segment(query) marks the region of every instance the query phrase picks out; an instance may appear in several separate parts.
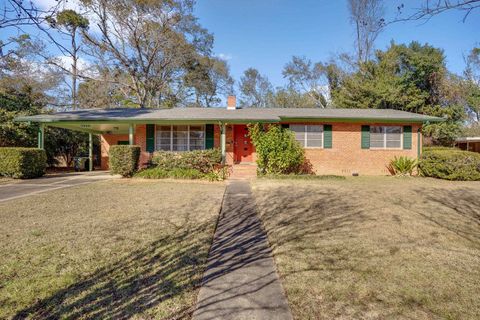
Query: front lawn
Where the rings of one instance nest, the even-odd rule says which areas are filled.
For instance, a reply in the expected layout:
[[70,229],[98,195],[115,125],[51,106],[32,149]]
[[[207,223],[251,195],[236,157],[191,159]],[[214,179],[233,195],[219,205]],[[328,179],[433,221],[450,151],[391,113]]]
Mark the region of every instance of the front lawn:
[[351,177],[343,180],[307,181],[281,180],[257,180],[253,187],[258,207],[272,245],[276,261],[295,319],[480,319],[480,182],[452,182],[423,178],[365,177]]
[[78,318],[119,319],[134,318],[138,319],[189,318],[194,306],[220,206],[224,189],[223,184],[134,180],[112,180],[59,190],[25,198],[0,203],[0,319],[15,318],[55,319]]

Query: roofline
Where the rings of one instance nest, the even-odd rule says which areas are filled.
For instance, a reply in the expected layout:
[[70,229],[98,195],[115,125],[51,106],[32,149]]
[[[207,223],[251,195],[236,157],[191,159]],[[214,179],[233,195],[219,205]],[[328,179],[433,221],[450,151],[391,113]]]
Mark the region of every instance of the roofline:
[[480,136],[476,136],[478,137],[460,137],[455,140],[455,142],[468,142],[472,141],[473,142],[480,142]]
[[14,119],[15,122],[32,122],[56,124],[58,123],[81,124],[111,123],[140,124],[161,124],[182,123],[205,124],[229,123],[233,124],[238,123],[252,122],[267,123],[278,123],[288,121],[296,121],[300,122],[319,121],[342,122],[372,122],[395,123],[407,122],[412,123],[442,122],[446,120],[436,117],[428,117],[427,119],[411,118],[398,118],[368,117],[370,118],[354,117],[294,117],[282,116],[278,119],[247,119],[217,119],[210,118],[200,119],[154,119],[150,118],[140,119],[118,118],[88,119],[57,119],[35,118],[28,116],[22,116]]

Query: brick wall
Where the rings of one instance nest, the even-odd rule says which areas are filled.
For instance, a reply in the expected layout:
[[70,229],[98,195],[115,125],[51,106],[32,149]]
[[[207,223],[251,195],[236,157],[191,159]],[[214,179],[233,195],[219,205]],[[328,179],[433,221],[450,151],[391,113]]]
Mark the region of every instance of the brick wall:
[[[102,134],[101,137],[101,170],[108,170],[109,149],[111,145],[117,145],[119,141],[128,141],[129,139],[128,134]],[[134,144],[141,147],[141,153],[139,162],[140,166],[141,166],[150,160],[150,153],[146,151],[146,125],[138,125],[135,127],[134,140]]]
[[[417,138],[419,125],[412,125],[412,148],[407,150],[393,150],[361,149],[361,124],[351,123],[332,123],[332,149],[305,149],[306,156],[313,166],[314,170],[318,174],[350,175],[355,172],[361,175],[382,175],[389,174],[386,167],[395,156],[407,156],[413,158],[417,158]],[[370,123],[371,126],[378,125],[387,125],[379,123]]]
[[[234,162],[234,142],[233,125],[226,125],[226,163],[231,166]],[[214,147],[216,148],[220,148],[221,146],[221,142],[220,135],[221,137],[220,126],[215,124],[214,129]]]
[[[412,124],[412,148],[408,150],[387,150],[361,149],[361,124],[353,123],[332,123],[332,149],[305,149],[307,159],[310,161],[316,173],[321,174],[351,175],[352,173],[357,172],[361,175],[381,175],[388,174],[386,167],[390,161],[396,156],[407,156],[413,158],[417,158],[417,138],[419,125]],[[128,141],[128,135],[120,135],[106,134],[101,136],[101,163],[102,169],[108,169],[108,152],[110,145],[114,145],[121,141]],[[142,149],[140,164],[146,163],[149,159],[150,155],[146,150],[146,125],[137,125],[135,129],[135,144],[139,145]],[[226,125],[226,139],[227,163],[231,165],[234,161],[234,146],[233,125]],[[220,125],[214,125],[214,146],[220,149]],[[367,125],[387,125],[389,124],[371,123]],[[255,161],[256,155],[254,152],[253,158]]]

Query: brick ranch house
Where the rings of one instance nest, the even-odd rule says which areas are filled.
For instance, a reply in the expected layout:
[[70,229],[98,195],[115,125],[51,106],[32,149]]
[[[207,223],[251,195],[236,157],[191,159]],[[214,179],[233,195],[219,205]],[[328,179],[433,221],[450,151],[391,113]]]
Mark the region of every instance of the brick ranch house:
[[[162,109],[87,109],[43,115],[20,117],[16,121],[40,122],[38,136],[39,148],[43,147],[45,125],[85,132],[101,135],[101,169],[108,169],[108,159],[110,145],[123,144],[139,145],[141,149],[141,164],[146,164],[155,150],[182,151],[213,148],[220,148],[225,163],[232,165],[234,173],[236,165],[254,163],[256,153],[248,134],[247,123],[279,124],[294,131],[296,138],[305,149],[306,156],[317,174],[326,174],[349,175],[357,173],[361,175],[383,175],[388,173],[386,166],[395,156],[405,156],[416,158],[420,157],[422,144],[421,128],[424,123],[442,121],[442,119],[403,111],[384,109],[337,109],[301,108],[236,108],[234,98],[229,97],[228,108],[184,108]],[[90,156],[92,160],[92,145],[90,141]]]

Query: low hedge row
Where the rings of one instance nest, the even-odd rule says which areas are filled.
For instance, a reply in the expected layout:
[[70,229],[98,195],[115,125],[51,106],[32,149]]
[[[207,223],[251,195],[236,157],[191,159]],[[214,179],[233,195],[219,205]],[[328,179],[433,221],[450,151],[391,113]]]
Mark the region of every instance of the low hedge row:
[[225,180],[228,176],[228,167],[227,166],[223,167],[219,167],[207,173],[203,173],[196,169],[175,168],[168,170],[158,167],[149,168],[142,170],[134,175],[135,178],[154,179],[163,179],[167,178],[178,179],[189,179],[193,180],[200,179],[212,181],[221,181]]
[[480,180],[480,154],[453,148],[441,148],[435,147],[433,148],[425,148],[418,166],[420,171],[423,176],[451,180],[474,181]]
[[2,147],[0,150],[0,176],[24,179],[34,178],[42,176],[45,174],[47,158],[45,150],[34,148],[8,147]]
[[205,174],[213,171],[220,164],[222,159],[220,149],[208,149],[206,150],[198,150],[186,152],[157,151],[153,154],[151,162],[155,167],[169,171],[175,169],[194,169]]
[[109,166],[111,174],[119,174],[125,177],[132,177],[138,169],[139,159],[141,150],[139,146],[123,145],[112,145],[109,150]]

